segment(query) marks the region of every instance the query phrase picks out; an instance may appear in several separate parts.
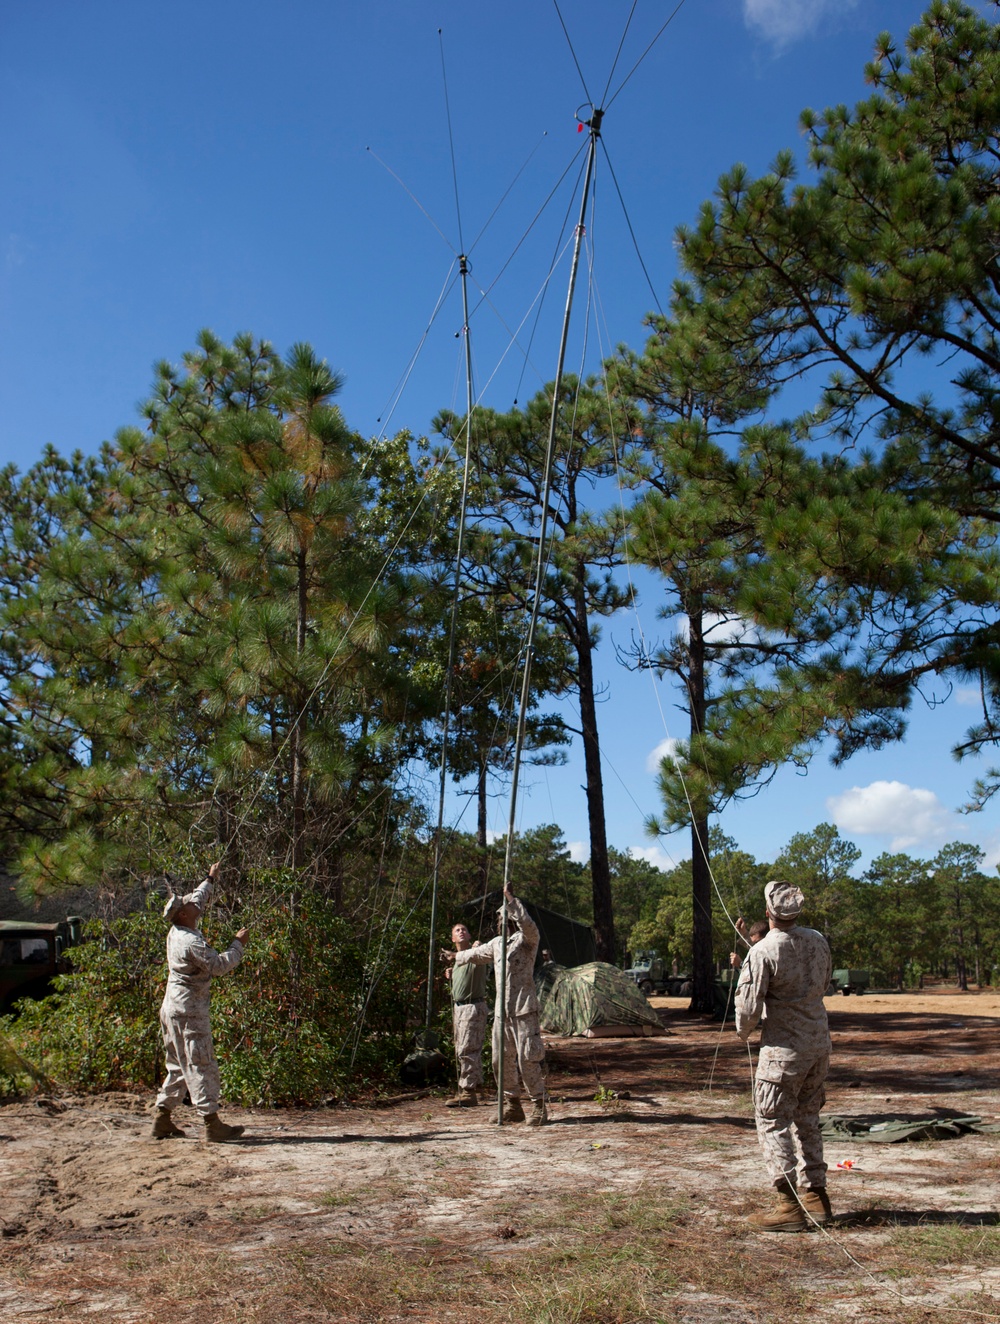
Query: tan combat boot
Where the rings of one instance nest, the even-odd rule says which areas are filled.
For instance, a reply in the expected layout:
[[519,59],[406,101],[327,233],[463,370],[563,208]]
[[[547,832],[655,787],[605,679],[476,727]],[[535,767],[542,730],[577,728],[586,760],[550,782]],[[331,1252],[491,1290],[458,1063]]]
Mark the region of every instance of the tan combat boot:
[[825,1187],[812,1187],[806,1189],[801,1193],[802,1205],[810,1219],[821,1225],[831,1221],[833,1217],[829,1197]]
[[446,1101],[445,1106],[451,1108],[473,1107],[478,1106],[479,1099],[476,1090],[472,1088],[460,1087],[456,1095],[452,1098]]
[[238,1125],[230,1125],[222,1122],[218,1113],[212,1113],[203,1118],[205,1129],[205,1139],[209,1142],[225,1142],[237,1139],[244,1134],[245,1127]]
[[502,1113],[503,1124],[522,1122],[526,1120],[519,1096],[512,1094],[505,1094]]
[[773,1209],[750,1215],[748,1220],[752,1225],[761,1230],[775,1232],[795,1232],[804,1230],[811,1225],[805,1215],[797,1197],[794,1185],[783,1179],[775,1184],[777,1203]]
[[174,1124],[170,1109],[161,1106],[156,1109],[151,1133],[152,1137],[157,1139],[185,1137],[187,1133]]
[[548,1120],[547,1110],[544,1097],[532,1100],[532,1109],[527,1119],[527,1125],[533,1127],[539,1127],[546,1124]]

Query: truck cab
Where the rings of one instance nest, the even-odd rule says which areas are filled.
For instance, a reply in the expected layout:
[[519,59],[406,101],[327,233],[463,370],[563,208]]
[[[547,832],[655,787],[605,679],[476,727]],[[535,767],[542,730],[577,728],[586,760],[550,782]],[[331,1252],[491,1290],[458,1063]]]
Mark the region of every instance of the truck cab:
[[69,972],[72,967],[65,951],[80,941],[83,921],[80,916],[70,916],[66,920],[55,923],[39,923],[20,921],[0,921],[0,1013],[7,1013],[20,998],[40,999],[51,992],[51,980],[54,975]]
[[656,951],[637,951],[634,955],[633,964],[624,973],[636,983],[641,992],[647,996],[660,990],[664,983],[664,975],[663,962]]

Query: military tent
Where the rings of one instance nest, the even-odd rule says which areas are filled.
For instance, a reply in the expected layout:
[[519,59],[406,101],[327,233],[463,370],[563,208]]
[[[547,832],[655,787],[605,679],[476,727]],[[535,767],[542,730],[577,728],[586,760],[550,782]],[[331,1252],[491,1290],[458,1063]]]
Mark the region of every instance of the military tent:
[[[555,961],[574,966],[594,959],[596,952],[593,929],[577,921],[529,901],[523,901],[525,908],[538,927],[540,935],[539,949],[536,965],[541,963],[543,951],[549,951]],[[474,937],[484,939],[494,932],[495,914],[502,901],[502,892],[494,891],[464,906],[467,923]]]
[[600,1037],[639,1036],[667,1033],[658,1017],[634,983],[617,967],[599,961],[569,968],[550,963],[543,966],[536,978],[540,1008],[540,1021],[542,1032],[569,1036]]

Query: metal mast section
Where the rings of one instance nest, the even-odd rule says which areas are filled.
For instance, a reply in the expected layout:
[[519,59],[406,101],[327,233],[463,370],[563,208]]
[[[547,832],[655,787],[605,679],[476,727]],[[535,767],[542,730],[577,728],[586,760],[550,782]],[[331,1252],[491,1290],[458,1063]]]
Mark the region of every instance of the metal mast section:
[[465,528],[471,465],[472,420],[474,407],[468,296],[467,290],[468,258],[463,252],[458,258],[462,290],[467,398],[464,467],[457,536],[454,578],[455,582],[450,622],[440,763],[439,800],[433,862],[426,1008],[425,1045],[429,1047],[426,1037],[431,1031],[434,1006],[435,946],[438,897],[447,776],[447,762],[458,614],[461,591],[461,570],[464,550]]
[[510,888],[519,776],[528,710],[535,635],[540,608],[545,567],[549,501],[554,460],[560,395],[573,299],[585,229],[585,219],[604,109],[593,108],[590,120],[583,121],[590,132],[585,175],[575,239],[560,341],[545,461],[533,602],[526,642],[518,721],[515,741],[509,814],[504,865],[504,893],[501,918],[501,958],[498,994],[499,1029],[497,1123],[502,1126],[505,1049],[508,924],[507,892]]

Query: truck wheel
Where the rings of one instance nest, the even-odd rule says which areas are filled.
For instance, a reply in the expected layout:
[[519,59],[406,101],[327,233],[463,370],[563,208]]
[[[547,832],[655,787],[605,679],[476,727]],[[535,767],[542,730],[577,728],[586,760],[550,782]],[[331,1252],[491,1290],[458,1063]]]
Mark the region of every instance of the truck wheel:
[[843,996],[849,996],[852,990],[849,986],[845,986],[842,990]]
[[654,991],[654,984],[649,980],[644,980],[639,984],[639,988],[645,997],[650,997]]

